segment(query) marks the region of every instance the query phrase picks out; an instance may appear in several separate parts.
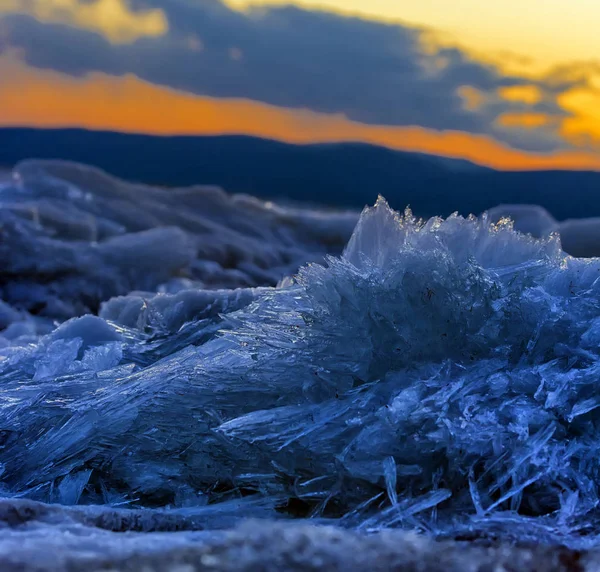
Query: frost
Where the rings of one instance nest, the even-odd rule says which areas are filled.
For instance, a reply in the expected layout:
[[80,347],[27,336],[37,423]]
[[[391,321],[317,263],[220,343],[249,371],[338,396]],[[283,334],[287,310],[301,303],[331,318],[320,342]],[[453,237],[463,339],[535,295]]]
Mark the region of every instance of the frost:
[[567,257],[556,234],[540,240],[515,232],[507,219],[493,224],[488,216],[417,221],[409,211],[400,216],[382,200],[364,211],[342,256],[307,265],[277,287],[207,290],[177,282],[159,294],[140,291],[104,302],[99,316],[73,320],[44,335],[29,333],[0,347],[0,443],[4,473],[0,477],[6,495],[73,504],[111,504],[178,509],[207,506],[217,514],[239,500],[239,518],[246,516],[244,507],[263,502],[281,514],[311,517],[366,531],[402,526],[439,535],[485,534],[569,540],[588,535],[590,543],[597,538],[600,461],[598,378],[600,370],[600,260]]

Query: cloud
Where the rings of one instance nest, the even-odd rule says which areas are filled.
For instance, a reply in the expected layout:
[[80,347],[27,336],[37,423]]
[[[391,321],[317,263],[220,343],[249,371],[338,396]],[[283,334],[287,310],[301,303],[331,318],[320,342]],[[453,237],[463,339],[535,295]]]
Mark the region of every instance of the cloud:
[[0,85],[0,124],[18,126],[29,125],[43,128],[75,126],[95,130],[108,130],[162,135],[185,134],[245,134],[292,143],[363,142],[401,150],[462,158],[501,169],[600,169],[600,155],[578,151],[561,151],[539,154],[515,150],[486,135],[474,135],[463,132],[430,130],[419,127],[372,126],[348,120],[341,116],[289,109],[243,99],[223,99],[198,96],[154,85],[129,75],[123,77],[94,73],[78,78],[48,70],[41,71],[28,67],[10,53],[0,57],[0,77],[11,76],[11,82]]
[[[346,116],[350,120],[372,125],[417,126],[437,130],[454,130],[492,136],[526,150],[547,151],[567,146],[557,131],[556,121],[520,123],[498,120],[508,114],[545,115],[560,119],[570,114],[556,104],[556,96],[582,81],[582,73],[571,75],[560,69],[548,80],[536,82],[516,76],[503,76],[495,66],[479,62],[458,48],[425,49],[424,39],[431,31],[290,7],[263,9],[242,13],[229,9],[217,0],[129,0],[79,0],[77,10],[100,10],[99,6],[119,5],[133,20],[161,12],[166,20],[161,34],[140,34],[135,41],[116,43],[105,32],[73,19],[40,21],[29,15],[4,15],[2,24],[7,45],[19,49],[28,64],[77,76],[96,71],[119,76],[131,74],[149,82],[203,96],[248,99],[277,106]],[[51,0],[73,4],[78,0]],[[531,97],[518,97],[519,89]]]
[[166,34],[168,30],[167,18],[159,8],[134,11],[122,0],[0,0],[0,14],[18,14],[30,16],[42,23],[57,23],[66,24],[101,34],[109,41],[115,44],[130,43],[142,37],[157,37]]

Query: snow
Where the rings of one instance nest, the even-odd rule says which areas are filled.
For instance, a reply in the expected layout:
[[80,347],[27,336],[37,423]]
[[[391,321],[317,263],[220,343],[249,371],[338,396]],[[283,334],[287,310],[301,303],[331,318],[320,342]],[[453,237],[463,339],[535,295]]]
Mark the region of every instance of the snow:
[[[191,528],[221,529],[249,517],[304,518],[366,533],[403,527],[436,536],[488,535],[588,547],[598,544],[600,398],[596,397],[600,362],[600,259],[573,258],[563,251],[557,234],[543,232],[540,239],[516,231],[503,214],[495,224],[490,215],[423,220],[393,211],[382,198],[364,210],[341,256],[331,254],[355,219],[353,214],[283,208],[211,189],[173,191],[135,187],[74,165],[29,163],[17,170],[18,180],[1,198],[22,211],[49,197],[109,221],[91,242],[44,216],[29,220],[12,207],[1,210],[7,242],[0,245],[4,263],[2,319],[8,326],[0,339],[0,489],[4,497],[73,505],[111,518],[124,507],[182,522],[192,518]],[[548,217],[536,210],[524,213],[527,229]],[[77,317],[94,307],[100,315]]]
[[[186,572],[198,570],[252,572],[259,570],[266,572],[320,570],[343,570],[348,572],[401,570],[429,572],[459,572],[485,570],[503,570],[565,572],[572,570],[597,571],[600,557],[597,551],[577,552],[554,546],[515,546],[497,543],[437,542],[417,534],[391,530],[369,535],[330,526],[251,519],[229,530],[188,531],[189,519],[168,517],[159,511],[133,511],[105,510],[103,515],[91,508],[72,509],[23,501],[0,501],[0,566],[3,571],[31,570],[49,572],[73,572],[95,570],[128,571],[132,570]],[[196,528],[201,527],[201,520],[193,523]]]

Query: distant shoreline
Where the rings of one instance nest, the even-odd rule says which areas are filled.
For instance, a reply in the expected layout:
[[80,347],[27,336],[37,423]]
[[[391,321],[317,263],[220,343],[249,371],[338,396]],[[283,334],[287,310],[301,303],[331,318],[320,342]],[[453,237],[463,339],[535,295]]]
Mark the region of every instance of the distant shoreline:
[[378,194],[384,196],[395,209],[402,211],[407,205],[419,217],[479,214],[500,204],[530,204],[543,206],[557,221],[575,218],[600,217],[600,171],[498,171],[463,161],[416,153],[400,152],[365,144],[295,145],[244,136],[159,137],[68,129],[60,130],[14,129],[0,129],[0,171],[29,158],[66,160],[97,167],[114,176],[127,181],[168,188],[201,185],[217,186],[229,193],[252,195],[264,200],[324,205],[340,209],[359,209],[376,202]]

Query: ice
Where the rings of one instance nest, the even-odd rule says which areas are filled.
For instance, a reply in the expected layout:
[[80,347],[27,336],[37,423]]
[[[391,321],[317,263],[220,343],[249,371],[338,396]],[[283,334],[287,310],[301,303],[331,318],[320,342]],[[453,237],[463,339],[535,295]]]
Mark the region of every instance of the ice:
[[[401,526],[439,536],[505,536],[525,540],[537,537],[574,545],[595,545],[599,537],[600,411],[597,388],[600,365],[600,259],[578,259],[565,254],[555,233],[540,239],[516,231],[505,217],[494,224],[489,215],[423,220],[393,211],[382,198],[363,212],[342,255],[322,257],[338,240],[328,243],[326,217],[334,228],[348,224],[351,215],[283,209],[248,199],[235,199],[211,189],[180,194],[189,204],[180,210],[159,209],[156,201],[135,220],[133,209],[111,219],[129,230],[96,243],[58,239],[33,226],[18,236],[30,254],[11,252],[11,264],[30,270],[11,274],[8,304],[27,315],[18,323],[32,326],[5,336],[0,348],[0,441],[3,496],[66,504],[114,506],[175,511],[210,509],[214,522],[252,516],[257,505],[273,516],[313,519],[369,532]],[[67,196],[78,208],[117,197],[120,205],[134,190],[103,175],[71,166],[43,166],[54,174],[12,189],[14,196],[42,185],[45,196]],[[49,325],[47,316],[35,316],[24,302],[53,294],[58,302],[83,308],[91,288],[99,288],[94,305],[100,313]],[[224,252],[236,259],[228,265],[247,279],[235,288],[205,289],[215,264],[225,272]],[[279,281],[281,270],[317,257],[274,287],[257,280],[260,272]],[[159,244],[166,227],[140,228],[160,215],[178,250],[169,258],[167,245]],[[64,255],[37,266],[31,256],[46,256],[48,244]],[[139,202],[165,200],[166,191],[150,190]],[[38,163],[22,166],[21,182],[40,170]],[[189,243],[196,245],[192,263],[186,258]],[[136,275],[136,251],[145,270]],[[183,264],[189,275],[173,272]],[[20,292],[24,308],[15,306]]]
[[[241,195],[229,195],[216,188],[163,189],[126,183],[90,167],[57,161],[25,161],[14,169],[12,184],[1,187],[0,298],[15,309],[37,317],[36,326],[55,320],[63,320],[99,310],[101,303],[112,297],[139,291],[157,292],[161,287],[168,290],[178,281],[187,280],[191,288],[224,288],[272,286],[306,262],[322,260],[323,254],[340,253],[357,220],[357,212],[327,212],[305,208],[285,208]],[[11,315],[0,309],[0,320],[14,321],[24,317]]]
[[563,221],[558,228],[561,236],[561,240],[566,251],[574,256],[583,257],[596,257],[600,256],[600,218],[587,218],[587,219]]
[[187,322],[203,320],[213,320],[220,321],[220,315],[230,313],[248,305],[267,290],[263,288],[249,289],[240,289],[231,290],[199,290],[185,289],[173,294],[132,293],[127,296],[113,298],[102,305],[100,315],[103,318],[125,326],[142,329],[151,328],[165,332],[175,333]]
[[543,238],[548,236],[553,232],[557,231],[558,223],[547,210],[540,206],[534,205],[506,204],[508,205],[499,205],[489,210],[488,215],[491,221],[496,223],[505,218],[513,220],[515,230],[525,234],[530,234],[537,238]]
[[493,222],[497,222],[504,218],[513,220],[515,230],[539,238],[545,238],[554,233],[558,233],[561,238],[562,248],[568,253],[576,257],[588,258],[600,256],[600,218],[595,217],[580,219],[571,219],[558,222],[542,207],[535,205],[514,205],[500,205],[487,211],[489,217]]
[[104,343],[120,341],[121,336],[117,329],[102,319],[91,315],[87,315],[80,318],[72,319],[62,324],[53,331],[48,337],[49,340],[67,340],[75,338],[81,338],[84,347],[97,346]]

